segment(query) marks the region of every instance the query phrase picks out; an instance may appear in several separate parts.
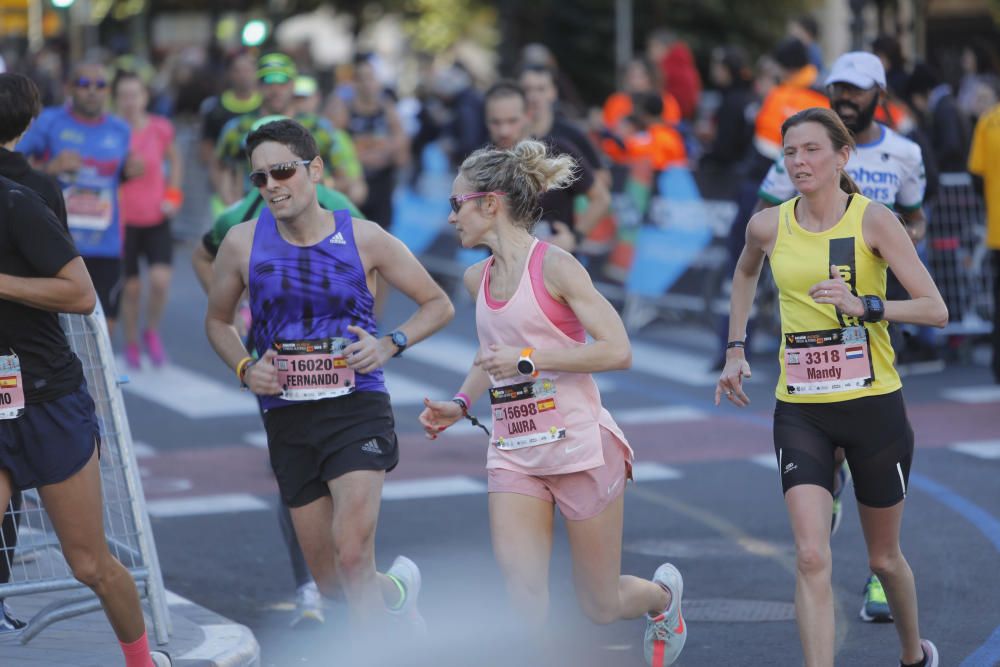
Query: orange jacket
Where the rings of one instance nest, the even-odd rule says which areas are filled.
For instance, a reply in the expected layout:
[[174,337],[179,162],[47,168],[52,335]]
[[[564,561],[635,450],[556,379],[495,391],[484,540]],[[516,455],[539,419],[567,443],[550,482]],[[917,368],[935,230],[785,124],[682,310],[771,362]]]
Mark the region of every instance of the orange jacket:
[[[624,92],[615,92],[606,101],[603,108],[603,120],[606,127],[615,132],[619,122],[634,111],[631,96]],[[663,119],[667,124],[676,125],[682,119],[680,106],[675,98],[668,92],[664,92],[662,96],[663,106]]]
[[762,103],[755,122],[754,145],[761,154],[776,161],[781,155],[781,126],[787,118],[802,110],[813,107],[830,108],[828,96],[808,87],[815,81],[817,72],[815,66],[809,65],[791,76],[786,80],[772,89]]

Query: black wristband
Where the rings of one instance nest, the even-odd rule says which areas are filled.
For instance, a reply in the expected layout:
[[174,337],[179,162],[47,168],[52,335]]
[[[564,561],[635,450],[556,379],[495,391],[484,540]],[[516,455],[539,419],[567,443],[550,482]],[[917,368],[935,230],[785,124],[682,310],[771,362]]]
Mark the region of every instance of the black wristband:
[[745,349],[746,345],[745,346],[745,341],[739,340],[735,340],[727,343],[726,349],[740,348]]

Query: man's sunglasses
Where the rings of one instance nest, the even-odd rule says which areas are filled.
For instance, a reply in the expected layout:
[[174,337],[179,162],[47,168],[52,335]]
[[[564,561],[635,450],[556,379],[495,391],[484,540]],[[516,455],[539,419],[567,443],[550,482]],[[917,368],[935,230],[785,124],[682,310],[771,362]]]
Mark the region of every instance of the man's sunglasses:
[[265,170],[257,170],[250,172],[249,177],[250,182],[253,186],[258,188],[263,187],[267,184],[267,180],[268,173],[276,181],[285,181],[293,177],[298,166],[311,164],[312,160],[299,160],[274,165]]
[[506,192],[498,191],[490,191],[488,192],[476,192],[453,196],[449,197],[449,202],[453,213],[458,214],[465,201],[483,197],[490,195],[502,196],[507,194]]
[[108,82],[104,79],[92,79],[84,77],[80,77],[74,83],[77,88],[95,88],[98,90],[103,90],[108,86]]

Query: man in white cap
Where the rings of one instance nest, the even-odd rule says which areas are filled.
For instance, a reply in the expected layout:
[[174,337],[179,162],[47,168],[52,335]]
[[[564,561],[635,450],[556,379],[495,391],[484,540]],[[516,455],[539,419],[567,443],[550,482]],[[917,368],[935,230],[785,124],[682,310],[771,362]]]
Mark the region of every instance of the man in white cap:
[[[876,110],[886,99],[886,76],[881,60],[871,53],[856,51],[843,54],[833,64],[825,83],[831,106],[855,138],[856,143],[845,168],[865,196],[894,210],[899,216],[914,243],[922,241],[926,233],[926,220],[922,208],[926,185],[923,156],[919,145],[888,127],[874,120]],[[771,167],[759,189],[757,210],[780,204],[798,194],[784,168],[783,160],[779,159]],[[871,574],[867,582],[860,617],[867,622],[888,622],[893,619],[882,586],[875,575]],[[848,471],[845,466],[843,450],[837,449],[838,466],[834,486],[834,507],[830,532],[836,532],[842,517],[840,495],[846,485]]]

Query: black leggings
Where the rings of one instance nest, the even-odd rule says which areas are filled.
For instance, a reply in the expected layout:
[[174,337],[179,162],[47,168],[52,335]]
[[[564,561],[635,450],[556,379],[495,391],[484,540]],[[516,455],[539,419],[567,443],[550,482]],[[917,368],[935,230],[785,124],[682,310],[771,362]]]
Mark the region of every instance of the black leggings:
[[816,484],[832,492],[835,466],[834,452],[837,447],[843,447],[850,467],[857,501],[871,507],[890,507],[905,498],[914,445],[914,435],[907,417],[901,389],[888,394],[827,403],[796,403],[777,401],[774,414],[774,448],[778,460],[783,492],[798,484]]

